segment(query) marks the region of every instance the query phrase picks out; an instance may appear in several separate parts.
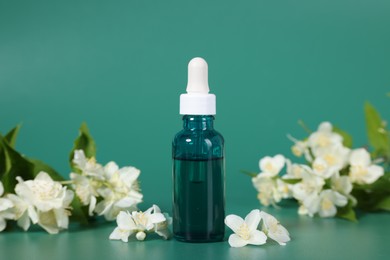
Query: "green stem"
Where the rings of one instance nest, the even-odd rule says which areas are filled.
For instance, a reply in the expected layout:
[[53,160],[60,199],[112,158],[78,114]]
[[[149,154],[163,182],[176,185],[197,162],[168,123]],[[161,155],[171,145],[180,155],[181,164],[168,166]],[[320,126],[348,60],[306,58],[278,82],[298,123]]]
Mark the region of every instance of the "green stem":
[[252,177],[252,178],[257,176],[257,173],[251,172],[245,170],[241,170],[241,173],[245,174],[251,177]]
[[313,133],[311,132],[313,131],[309,129],[311,128],[306,127],[308,126],[303,122],[304,121],[300,119],[299,121],[298,119],[298,124],[309,134]]
[[74,184],[75,183],[71,180],[66,180],[68,181],[60,181],[61,184],[66,185],[70,184]]

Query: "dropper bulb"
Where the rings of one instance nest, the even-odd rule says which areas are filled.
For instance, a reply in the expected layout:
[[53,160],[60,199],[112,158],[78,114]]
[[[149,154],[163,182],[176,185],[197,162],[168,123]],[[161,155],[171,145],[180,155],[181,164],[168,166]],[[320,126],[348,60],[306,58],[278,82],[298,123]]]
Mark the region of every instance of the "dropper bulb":
[[188,81],[186,90],[188,94],[194,93],[205,94],[209,93],[208,76],[208,67],[207,63],[203,58],[197,57],[191,60],[188,65]]

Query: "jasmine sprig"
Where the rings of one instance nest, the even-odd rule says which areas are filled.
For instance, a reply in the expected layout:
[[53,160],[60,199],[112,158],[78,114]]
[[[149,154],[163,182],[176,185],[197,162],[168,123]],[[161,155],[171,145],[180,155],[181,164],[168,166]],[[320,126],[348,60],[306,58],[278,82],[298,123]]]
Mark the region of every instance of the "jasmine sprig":
[[91,217],[96,213],[103,216],[108,220],[114,220],[120,211],[132,210],[136,210],[138,205],[142,200],[143,196],[139,190],[138,178],[140,174],[140,170],[134,167],[129,166],[121,168],[113,161],[107,163],[104,167],[96,161],[94,157],[90,158],[86,158],[83,150],[74,150],[73,167],[80,173],[72,172],[70,175],[76,194],[84,206],[88,206],[88,213]]
[[103,166],[96,161],[96,148],[95,143],[85,123],[83,123],[71,153],[71,166],[73,170],[71,174],[71,180],[66,180],[51,167],[41,161],[26,157],[15,150],[16,139],[20,126],[16,127],[4,136],[0,135],[0,231],[4,230],[8,221],[15,221],[23,230],[28,230],[31,224],[37,224],[49,233],[53,234],[68,228],[69,220],[76,220],[83,224],[88,224],[88,216],[101,215],[107,220],[114,220],[121,210],[137,210],[137,204],[141,202],[143,196],[140,192],[138,181],[140,170],[131,166],[119,168],[115,162],[110,162]]
[[[365,109],[368,137],[373,150],[371,154],[364,148],[352,149],[352,139],[349,134],[327,122],[321,123],[316,131],[309,131],[307,126],[301,123],[310,135],[302,140],[288,136],[294,143],[292,150],[293,154],[298,157],[304,156],[308,164],[300,164],[294,163],[280,155],[272,157],[267,156],[259,160],[260,173],[252,177],[252,182],[258,193],[258,198],[261,204],[267,206],[271,205],[275,206],[284,198],[295,198],[299,204],[298,213],[303,215],[327,217],[337,216],[356,222],[355,207],[367,210],[390,210],[390,173],[385,173],[385,166],[390,164],[390,139],[386,125],[379,114],[371,104],[366,103]],[[280,174],[285,167],[285,174]]]

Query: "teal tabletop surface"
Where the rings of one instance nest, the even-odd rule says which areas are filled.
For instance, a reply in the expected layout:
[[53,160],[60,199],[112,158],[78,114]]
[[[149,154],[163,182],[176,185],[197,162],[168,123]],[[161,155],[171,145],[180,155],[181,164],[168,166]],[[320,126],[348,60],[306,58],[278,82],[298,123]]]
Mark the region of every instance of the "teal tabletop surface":
[[[121,167],[131,165],[141,169],[140,184],[145,201],[138,206],[144,211],[154,203],[171,214],[172,188],[172,171],[171,144],[173,136],[183,127],[179,111],[179,95],[185,92],[187,80],[187,64],[191,58],[199,56],[208,61],[210,89],[217,97],[217,113],[214,126],[226,140],[226,213],[244,216],[253,209],[261,207],[250,179],[241,170],[259,172],[258,162],[261,157],[280,153],[292,159],[291,142],[286,135],[304,138],[306,133],[297,123],[301,118],[313,131],[321,121],[327,120],[350,133],[355,148],[367,145],[363,107],[367,100],[376,107],[384,119],[390,120],[390,0],[164,0],[66,0],[0,0],[0,132],[4,134],[16,125],[23,123],[15,149],[28,156],[42,160],[56,169],[64,178],[69,178],[69,154],[81,123],[86,121],[97,144],[97,160],[104,164],[114,159]],[[263,246],[249,246],[239,249],[231,248],[227,242],[204,244],[190,244],[150,237],[144,242],[132,241],[124,243],[107,239],[116,223],[96,223],[89,227],[80,227],[76,224],[57,235],[49,235],[37,227],[25,232],[17,228],[0,233],[0,260],[85,259],[315,259],[390,259],[390,213],[359,214],[359,224],[339,219],[323,219],[298,216],[296,203],[286,203],[281,209],[265,208],[283,223],[290,232],[292,240],[285,247],[271,242]],[[226,240],[231,232],[227,229]]]
[[[338,219],[327,219],[300,217],[296,214],[296,206],[288,205],[283,210],[265,209],[275,215],[289,230],[292,240],[285,247],[271,242],[261,246],[247,246],[243,248],[231,248],[227,241],[215,243],[185,243],[174,240],[166,241],[152,235],[142,242],[131,240],[127,243],[119,241],[111,241],[107,238],[114,228],[112,224],[105,224],[87,229],[82,229],[75,227],[58,235],[49,235],[42,231],[22,232],[11,232],[0,235],[1,259],[121,259],[243,259],[387,259],[390,252],[388,238],[390,233],[389,214],[369,214],[361,216],[359,223],[354,223]],[[240,202],[230,203],[229,210],[244,217],[253,206]]]

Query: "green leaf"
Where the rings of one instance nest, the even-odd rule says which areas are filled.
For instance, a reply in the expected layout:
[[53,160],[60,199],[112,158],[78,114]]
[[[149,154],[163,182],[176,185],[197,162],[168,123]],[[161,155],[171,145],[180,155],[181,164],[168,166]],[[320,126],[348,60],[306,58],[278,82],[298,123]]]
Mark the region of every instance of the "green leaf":
[[333,129],[333,131],[337,133],[343,137],[343,145],[349,148],[352,148],[353,144],[353,141],[352,136],[343,130],[339,128],[334,126]]
[[74,198],[71,204],[72,210],[72,214],[70,217],[70,219],[78,222],[84,225],[86,225],[89,223],[88,219],[88,215],[87,208],[81,204],[81,202],[77,195],[75,194]]
[[381,210],[383,210],[390,211],[390,196],[386,197],[377,203],[379,204],[376,205],[376,209]]
[[10,164],[8,162],[9,159],[6,154],[5,148],[3,146],[3,142],[4,138],[0,133],[0,181],[2,177],[9,169],[10,168]]
[[20,154],[11,147],[5,139],[4,137],[0,136],[0,163],[5,165],[0,169],[0,179],[2,182],[6,193],[14,192],[14,189],[17,183],[16,177],[19,176],[25,180],[34,179],[33,165],[26,159]]
[[242,173],[247,175],[253,178],[254,177],[255,177],[259,174],[252,172],[250,172],[245,170],[241,170]]
[[367,130],[368,138],[371,145],[374,149],[374,156],[382,156],[390,159],[390,146],[389,137],[385,128],[384,123],[379,114],[376,110],[370,103],[366,102],[365,107],[366,126]]
[[302,181],[302,179],[292,179],[294,178],[288,179],[281,178],[279,179],[288,184],[294,184],[298,183]]
[[96,155],[96,145],[94,140],[90,133],[86,123],[84,122],[83,122],[79,130],[79,135],[74,142],[74,145],[70,154],[70,155],[69,159],[72,170],[77,171],[74,166],[73,162],[74,152],[76,150],[83,150],[87,158],[95,157]]
[[7,141],[10,146],[10,147],[14,148],[16,143],[16,139],[19,131],[21,127],[20,123],[19,125],[18,125],[6,134],[5,137],[4,137],[6,141]]
[[350,200],[346,206],[342,208],[339,208],[338,207],[336,216],[340,218],[341,218],[354,222],[358,222],[356,216],[355,212],[353,208],[352,202]]
[[389,192],[390,194],[390,172],[386,172],[383,176],[378,179],[378,180],[371,184],[367,184],[361,185],[355,184],[354,186],[354,190],[366,190],[369,192]]
[[352,194],[358,201],[358,208],[367,211],[375,211],[386,208],[387,199],[385,199],[390,197],[390,173],[388,172],[372,184],[366,185],[359,185],[355,184],[353,189]]

